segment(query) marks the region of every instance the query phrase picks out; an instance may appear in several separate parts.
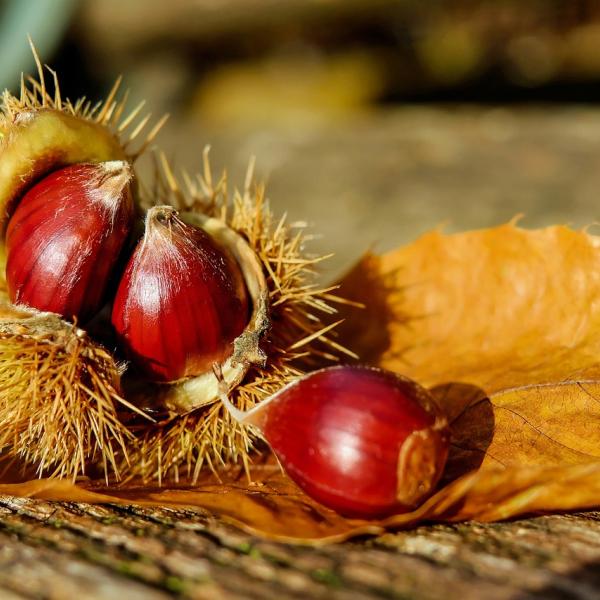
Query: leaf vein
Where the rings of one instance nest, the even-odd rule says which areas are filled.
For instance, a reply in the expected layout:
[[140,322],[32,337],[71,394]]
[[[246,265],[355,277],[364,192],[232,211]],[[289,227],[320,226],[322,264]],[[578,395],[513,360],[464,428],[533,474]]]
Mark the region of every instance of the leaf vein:
[[508,407],[500,406],[495,407],[511,413],[520,418],[530,427],[539,434],[547,439],[552,443],[556,445],[571,451],[581,456],[598,458],[597,456],[586,453],[569,446],[559,441],[552,437],[536,426],[521,414],[515,410]]

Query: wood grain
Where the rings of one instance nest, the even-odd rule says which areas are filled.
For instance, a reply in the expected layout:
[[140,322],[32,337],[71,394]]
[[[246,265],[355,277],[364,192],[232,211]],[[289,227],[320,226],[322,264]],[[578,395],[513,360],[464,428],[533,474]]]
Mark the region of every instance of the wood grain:
[[0,496],[0,598],[144,598],[153,600],[175,596],[190,598],[409,598],[486,599],[521,598],[597,598],[600,584],[600,513],[593,512],[564,516],[546,516],[496,525],[464,524],[449,526],[428,526],[357,542],[313,548],[291,546],[254,539],[197,511],[60,503]]

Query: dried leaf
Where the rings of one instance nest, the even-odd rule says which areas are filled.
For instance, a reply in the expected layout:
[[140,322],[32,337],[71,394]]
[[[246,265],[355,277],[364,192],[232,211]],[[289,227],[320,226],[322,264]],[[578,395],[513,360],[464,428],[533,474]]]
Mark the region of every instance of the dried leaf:
[[[431,232],[412,244],[380,257],[369,255],[358,264],[343,282],[342,292],[351,299],[367,303],[364,314],[349,311],[341,335],[367,361],[404,374],[430,387],[452,423],[453,444],[445,481],[474,469],[505,469],[503,486],[513,485],[529,467],[552,470],[553,477],[567,477],[571,485],[565,510],[600,505],[600,495],[590,496],[589,478],[578,469],[600,465],[600,238],[559,226],[530,232],[508,224],[501,227],[453,235]],[[540,489],[544,475],[534,481],[537,504],[522,506],[512,503],[509,513],[498,507],[498,514],[509,516],[531,510],[554,510],[556,500]],[[513,491],[499,488],[490,501],[501,507],[503,494]]]
[[221,482],[205,472],[195,486],[164,489],[136,486],[135,482],[109,488],[102,482],[85,480],[76,485],[58,479],[0,484],[0,493],[22,495],[57,500],[196,506],[253,533],[280,540],[308,543],[339,541],[358,534],[376,534],[392,527],[407,527],[423,521],[497,520],[530,513],[591,508],[600,505],[600,239],[562,227],[527,232],[510,224],[499,228],[448,236],[435,232],[384,256],[369,255],[343,280],[343,295],[367,305],[364,311],[348,308],[340,339],[372,363],[403,373],[429,386],[450,418],[453,436],[451,457],[440,490],[417,510],[378,521],[348,520],[308,499],[270,462],[253,466],[251,486],[238,469],[220,473]]
[[287,542],[317,544],[341,541],[357,535],[378,534],[390,528],[409,527],[426,520],[450,522],[468,519],[487,521],[502,519],[518,514],[540,511],[569,509],[576,499],[579,508],[596,506],[600,493],[600,463],[569,468],[504,470],[489,469],[472,473],[446,486],[415,511],[378,521],[347,519],[314,502],[300,491],[273,464],[253,468],[254,483],[250,486],[239,470],[221,474],[221,482],[205,472],[197,487],[165,489],[131,485],[110,488],[90,481],[75,484],[66,480],[49,479],[10,484],[0,484],[0,493],[59,501],[196,507],[235,525],[252,534]]
[[345,279],[342,291],[350,299],[366,302],[367,311],[348,311],[340,336],[366,361],[402,372],[431,387],[450,382],[468,383],[483,388],[488,394],[508,388],[574,379],[595,379],[600,372],[600,238],[559,226],[529,232],[509,224],[500,227],[451,235],[433,231],[412,244],[380,257],[368,255]]

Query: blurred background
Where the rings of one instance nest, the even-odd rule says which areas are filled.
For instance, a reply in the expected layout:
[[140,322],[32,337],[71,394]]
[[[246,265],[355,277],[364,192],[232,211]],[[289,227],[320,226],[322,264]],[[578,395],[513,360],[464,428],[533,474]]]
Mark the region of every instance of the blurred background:
[[144,97],[155,116],[167,111],[173,116],[157,140],[170,157],[189,170],[199,170],[203,145],[211,144],[213,165],[219,171],[226,166],[235,182],[241,184],[249,157],[256,154],[258,174],[268,182],[268,194],[277,213],[287,212],[292,220],[305,220],[315,226],[314,252],[335,253],[325,273],[332,277],[368,248],[384,251],[439,225],[450,231],[500,224],[523,212],[525,227],[567,222],[579,227],[596,221],[600,215],[600,4],[591,0],[447,0],[46,0],[0,0],[0,49],[3,65],[0,84],[16,90],[20,70],[33,70],[26,34],[30,32],[45,62],[59,72],[64,96],[101,98],[119,73],[132,91],[131,106]]

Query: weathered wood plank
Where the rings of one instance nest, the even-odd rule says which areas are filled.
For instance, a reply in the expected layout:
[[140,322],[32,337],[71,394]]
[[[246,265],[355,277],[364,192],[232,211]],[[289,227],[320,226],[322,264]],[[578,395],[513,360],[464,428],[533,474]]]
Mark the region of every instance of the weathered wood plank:
[[559,598],[600,598],[600,513],[542,517],[501,524],[468,524],[424,526],[412,531],[387,534],[379,538],[316,548],[284,545],[252,538],[216,521],[200,511],[57,503],[8,497],[0,497],[0,597],[103,598],[115,597],[160,599],[172,595],[197,598],[263,598],[267,597],[362,598],[447,598],[452,599],[530,597]]

